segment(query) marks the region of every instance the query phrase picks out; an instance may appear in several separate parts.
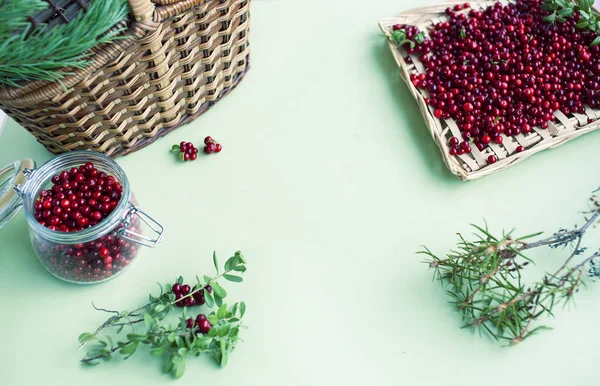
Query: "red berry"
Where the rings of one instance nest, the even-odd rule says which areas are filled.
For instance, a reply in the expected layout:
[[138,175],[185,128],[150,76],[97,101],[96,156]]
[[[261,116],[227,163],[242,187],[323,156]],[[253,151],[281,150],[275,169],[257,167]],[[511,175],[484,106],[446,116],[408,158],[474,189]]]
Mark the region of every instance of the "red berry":
[[213,141],[212,137],[208,136],[206,138],[205,136],[204,143],[207,145],[212,142],[213,142]]
[[527,149],[523,146],[519,146],[516,148],[516,152],[519,153],[524,151]]
[[212,326],[209,321],[205,319],[205,320],[200,321],[200,323],[198,323],[199,331],[200,333],[205,334],[209,332],[211,330]]
[[497,162],[497,157],[494,155],[490,155],[487,159],[487,160],[489,164],[493,164]]
[[211,154],[215,152],[216,148],[215,144],[213,143],[208,143],[204,148],[204,152],[207,154]]
[[172,289],[173,293],[178,294],[176,293],[181,293],[181,284],[177,283],[175,283],[174,285],[173,283]]
[[481,142],[485,144],[489,144],[491,141],[491,137],[489,135],[485,135],[481,137]]
[[436,109],[434,112],[434,116],[439,119],[442,118],[443,114],[443,111],[440,109]]
[[222,145],[218,143],[215,146],[215,151],[216,153],[220,153],[222,150]]
[[181,292],[184,296],[185,295],[189,294],[190,290],[191,290],[189,285],[185,284],[181,287]]

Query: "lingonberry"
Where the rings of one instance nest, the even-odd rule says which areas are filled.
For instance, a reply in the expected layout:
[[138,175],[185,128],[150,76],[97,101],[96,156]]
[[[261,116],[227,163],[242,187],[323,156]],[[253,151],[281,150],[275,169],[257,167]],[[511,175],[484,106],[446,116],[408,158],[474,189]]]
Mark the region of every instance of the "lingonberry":
[[212,326],[208,320],[206,319],[204,319],[199,322],[201,323],[197,323],[199,332],[203,334],[206,334],[211,330]]
[[208,293],[212,293],[213,291],[212,287],[210,285],[206,285],[205,288]]
[[190,329],[194,328],[194,320],[192,318],[188,318],[186,321],[186,328]]
[[519,146],[516,148],[516,152],[519,153],[524,151],[527,149],[523,146]]
[[216,148],[215,144],[213,143],[208,143],[204,148],[204,153],[209,154],[211,154],[215,152]]
[[199,325],[203,320],[207,320],[207,319],[206,315],[202,314],[198,314],[195,320],[197,322],[195,323]]
[[497,157],[495,155],[492,155],[488,156],[487,160],[489,164],[493,164],[497,162]]
[[191,289],[189,285],[185,284],[182,286],[181,287],[181,293],[184,295],[190,294],[189,293]]
[[174,294],[181,293],[182,285],[178,283],[174,283],[172,287],[172,291]]

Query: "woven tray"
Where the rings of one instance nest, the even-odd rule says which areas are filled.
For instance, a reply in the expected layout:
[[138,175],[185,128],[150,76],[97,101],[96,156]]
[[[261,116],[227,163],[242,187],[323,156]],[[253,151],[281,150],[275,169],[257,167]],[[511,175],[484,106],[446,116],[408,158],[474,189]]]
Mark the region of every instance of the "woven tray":
[[[490,143],[482,152],[473,145],[472,153],[454,156],[449,155],[448,139],[453,136],[462,138],[461,133],[453,119],[442,120],[434,117],[432,108],[423,101],[429,96],[427,90],[416,89],[410,80],[410,74],[427,72],[417,54],[411,56],[413,63],[406,63],[404,59],[408,54],[404,48],[399,48],[389,41],[389,47],[400,69],[400,74],[417,102],[431,135],[441,151],[444,162],[450,171],[464,181],[477,179],[509,167],[540,151],[558,146],[581,135],[600,128],[600,111],[586,106],[585,115],[575,113],[565,116],[560,110],[554,113],[559,123],[548,122],[548,129],[533,127],[531,133],[508,137],[502,133],[503,144]],[[422,7],[403,12],[395,17],[380,20],[379,25],[385,35],[391,36],[393,24],[403,24],[416,26],[427,35],[436,23],[450,20],[445,14],[445,9],[457,4],[464,4],[464,1],[450,1],[430,6]],[[469,1],[471,9],[485,9],[498,1]],[[486,158],[492,154],[496,155],[498,162],[489,165]],[[525,151],[517,153],[516,149],[520,145],[526,147]],[[503,4],[508,4],[508,1],[499,1]]]
[[[243,78],[249,68],[249,46],[250,0],[128,0],[131,10],[130,18],[114,27],[122,29],[122,39],[94,47],[89,53],[89,66],[74,70],[59,82],[29,82],[20,87],[0,87],[0,108],[32,134],[52,153],[61,153],[74,150],[92,150],[114,157],[127,154],[144,147],[178,127],[198,117],[231,91]],[[79,13],[87,9],[88,0],[48,0],[51,8],[30,19],[31,25],[46,23],[49,28],[62,23],[68,23]]]

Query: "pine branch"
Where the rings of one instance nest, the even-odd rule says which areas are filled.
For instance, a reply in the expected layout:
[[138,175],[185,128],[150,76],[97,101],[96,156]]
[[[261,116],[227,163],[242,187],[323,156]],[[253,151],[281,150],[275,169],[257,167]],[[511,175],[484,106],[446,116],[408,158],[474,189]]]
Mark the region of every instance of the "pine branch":
[[82,12],[73,20],[68,23],[59,25],[48,31],[44,24],[33,30],[27,18],[48,6],[42,0],[0,0],[0,87],[12,86],[21,87],[23,82],[34,81],[56,81],[72,73],[74,69],[84,68],[88,63],[89,50],[99,44],[113,41],[123,29],[111,29],[125,19],[130,12],[127,0],[94,0],[86,12]]
[[[475,241],[470,241],[459,235],[458,249],[449,253],[446,258],[440,259],[427,248],[422,253],[428,256],[427,264],[436,271],[435,275],[448,289],[448,294],[466,322],[465,327],[474,327],[486,332],[497,339],[508,340],[511,345],[517,344],[545,328],[541,326],[533,328],[533,324],[541,315],[552,314],[553,306],[561,301],[569,301],[581,286],[586,267],[591,276],[600,277],[600,272],[596,267],[596,262],[600,257],[600,250],[583,257],[587,250],[582,244],[584,235],[600,218],[600,205],[596,196],[591,196],[592,207],[584,225],[569,230],[561,229],[550,237],[531,242],[528,238],[540,236],[537,234],[514,239],[510,233],[495,238],[486,227],[476,227]],[[547,274],[541,282],[537,282],[528,287],[522,284],[521,272],[531,261],[522,252],[545,246],[552,248],[571,247],[571,251],[554,274]],[[577,264],[571,264],[575,258],[581,258]]]

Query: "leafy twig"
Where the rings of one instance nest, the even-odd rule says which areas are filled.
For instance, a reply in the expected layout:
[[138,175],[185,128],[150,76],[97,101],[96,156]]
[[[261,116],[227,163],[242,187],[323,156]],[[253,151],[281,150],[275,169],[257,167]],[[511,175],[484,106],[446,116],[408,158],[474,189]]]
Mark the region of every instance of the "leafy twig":
[[[93,306],[98,310],[114,314],[98,327],[94,333],[84,333],[79,336],[80,348],[89,343],[94,343],[81,362],[87,364],[98,364],[101,359],[106,360],[111,359],[115,353],[120,353],[126,359],[135,353],[140,344],[149,345],[152,355],[163,357],[166,364],[164,371],[178,378],[183,375],[185,368],[185,358],[192,355],[199,356],[203,353],[209,353],[224,367],[227,363],[228,357],[239,340],[239,329],[244,328],[242,321],[246,307],[244,302],[235,303],[231,306],[222,303],[227,294],[217,281],[222,278],[234,282],[241,282],[243,277],[232,274],[246,272],[246,263],[241,252],[236,252],[225,264],[221,272],[216,255],[212,255],[218,274],[212,278],[207,276],[197,277],[197,283],[188,294],[177,299],[170,284],[160,285],[160,293],[157,298],[149,294],[149,302],[131,312],[125,311],[119,312]],[[219,308],[207,315],[201,314],[197,315],[195,324],[192,318],[188,318],[188,307],[183,307],[177,324],[173,325],[166,318],[187,298],[191,297],[203,290],[207,306],[212,309],[215,305]],[[125,326],[134,327],[143,323],[145,330],[141,333],[132,332],[126,335],[126,340],[114,342],[110,334],[100,338],[99,333],[104,329],[117,327],[116,333],[117,337]],[[183,278],[179,277],[175,283],[183,284]],[[140,315],[144,317],[136,319],[131,318]]]

